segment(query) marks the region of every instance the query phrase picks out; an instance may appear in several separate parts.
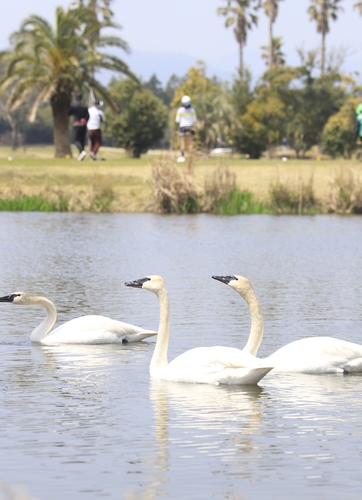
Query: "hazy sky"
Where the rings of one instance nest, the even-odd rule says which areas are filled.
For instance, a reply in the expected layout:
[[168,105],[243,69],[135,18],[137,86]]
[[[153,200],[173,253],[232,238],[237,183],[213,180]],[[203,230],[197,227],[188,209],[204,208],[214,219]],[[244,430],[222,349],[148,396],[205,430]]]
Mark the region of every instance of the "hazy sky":
[[[120,54],[138,75],[148,79],[152,70],[164,80],[173,73],[184,74],[188,66],[197,60],[205,61],[211,73],[226,79],[234,73],[238,62],[238,52],[232,29],[225,29],[223,18],[216,15],[217,7],[226,3],[224,0],[114,0],[113,5],[116,21],[124,27],[119,34],[128,42],[132,50],[131,57]],[[320,37],[316,32],[316,24],[308,20],[307,10],[310,0],[281,0],[279,13],[274,29],[275,36],[282,36],[284,43],[283,50],[287,57],[287,63],[297,64],[299,60],[295,50],[299,45],[309,50],[320,46]],[[341,3],[344,9],[336,22],[331,22],[331,30],[327,37],[327,49],[344,47],[349,54],[344,67],[347,72],[362,70],[362,18],[352,6],[358,0],[343,0]],[[54,10],[57,5],[67,6],[70,2],[66,0],[14,0],[14,3],[3,0],[2,13],[0,20],[0,47],[5,48],[8,44],[8,36],[27,15],[35,13],[52,21]],[[245,61],[256,77],[260,75],[265,66],[260,57],[260,46],[267,44],[268,28],[266,15],[260,9],[259,14],[259,26],[250,32],[245,51]]]

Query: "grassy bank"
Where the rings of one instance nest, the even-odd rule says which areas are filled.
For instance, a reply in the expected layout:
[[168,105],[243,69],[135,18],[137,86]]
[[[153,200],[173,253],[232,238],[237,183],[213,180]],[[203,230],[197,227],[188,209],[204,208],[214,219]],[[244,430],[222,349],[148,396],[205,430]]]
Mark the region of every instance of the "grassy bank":
[[[14,152],[5,147],[0,149],[0,210],[19,210],[117,212],[135,212],[162,211],[155,197],[154,168],[160,161],[160,153],[150,153],[139,159],[128,158],[120,149],[102,148],[103,161],[91,162],[88,158],[79,163],[76,159],[53,159],[53,147],[36,147]],[[362,176],[362,163],[352,160],[250,160],[236,157],[231,159],[196,159],[191,172],[184,166],[177,165],[172,161],[167,160],[169,164],[175,165],[182,178],[188,175],[198,206],[188,210],[186,201],[185,209],[171,211],[208,211],[220,213],[303,213],[350,212],[351,203],[359,203],[360,180]],[[220,168],[228,171],[234,180],[234,185],[222,186],[223,180],[220,176]],[[341,204],[341,198],[345,208],[333,209]]]

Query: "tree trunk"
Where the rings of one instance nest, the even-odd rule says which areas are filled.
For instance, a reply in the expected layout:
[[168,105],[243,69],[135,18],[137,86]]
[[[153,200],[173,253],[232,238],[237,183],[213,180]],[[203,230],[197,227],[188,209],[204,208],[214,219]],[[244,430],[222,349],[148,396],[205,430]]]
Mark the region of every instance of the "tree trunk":
[[243,42],[242,39],[239,43],[239,68],[240,76],[242,79],[243,75]]
[[269,68],[270,70],[273,66],[273,22],[271,17],[270,16],[269,31]]
[[68,111],[71,103],[70,93],[61,92],[53,95],[50,100],[53,115],[54,131],[54,135],[55,157],[62,158],[68,156],[72,156],[70,144],[69,121]]
[[322,32],[322,38],[321,55],[321,73],[322,77],[324,75],[325,65],[325,39],[326,33]]

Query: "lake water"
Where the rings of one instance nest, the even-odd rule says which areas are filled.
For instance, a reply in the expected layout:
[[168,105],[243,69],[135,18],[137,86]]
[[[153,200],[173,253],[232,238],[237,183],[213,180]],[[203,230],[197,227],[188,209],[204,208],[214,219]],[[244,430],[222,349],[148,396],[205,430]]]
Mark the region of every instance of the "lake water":
[[[129,345],[40,347],[29,343],[30,332],[44,318],[44,309],[0,303],[0,484],[21,485],[36,500],[120,499],[302,499],[362,499],[362,375],[268,375],[254,388],[233,388],[156,382],[149,379],[148,368],[155,341]],[[126,288],[123,282],[161,273],[167,284],[171,301],[171,333],[169,360],[191,347],[221,345],[243,348],[250,328],[250,316],[245,302],[230,288],[211,279],[211,275],[240,274],[250,278],[264,314],[265,334],[259,354],[265,356],[288,342],[307,336],[328,335],[362,344],[362,217],[299,217],[247,216],[223,217],[204,215],[182,217],[128,214],[96,215],[84,214],[0,213],[0,296],[21,290],[49,297],[58,307],[58,324],[83,314],[101,314],[149,328],[157,328],[159,311],[156,297],[146,291]]]

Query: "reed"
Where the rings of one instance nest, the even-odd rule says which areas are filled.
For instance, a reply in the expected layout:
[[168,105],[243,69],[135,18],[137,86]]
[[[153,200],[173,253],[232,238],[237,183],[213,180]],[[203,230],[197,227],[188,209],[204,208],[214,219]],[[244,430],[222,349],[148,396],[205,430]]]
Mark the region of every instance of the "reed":
[[362,184],[359,178],[355,176],[351,170],[343,171],[341,170],[331,185],[330,193],[326,203],[327,213],[349,214],[362,214]]
[[166,159],[159,159],[154,163],[153,170],[153,181],[155,205],[155,212],[168,213],[188,214],[200,211],[200,193],[194,179],[192,159],[189,161],[184,171],[176,167],[172,160]]
[[313,184],[313,174],[307,182],[305,182],[300,178],[296,187],[283,183],[279,180],[275,183],[271,184],[269,192],[271,209],[277,214],[314,214],[322,212],[321,202],[315,196]]

